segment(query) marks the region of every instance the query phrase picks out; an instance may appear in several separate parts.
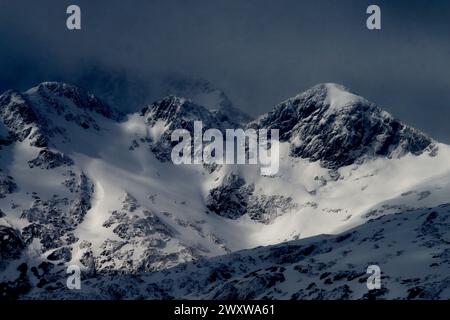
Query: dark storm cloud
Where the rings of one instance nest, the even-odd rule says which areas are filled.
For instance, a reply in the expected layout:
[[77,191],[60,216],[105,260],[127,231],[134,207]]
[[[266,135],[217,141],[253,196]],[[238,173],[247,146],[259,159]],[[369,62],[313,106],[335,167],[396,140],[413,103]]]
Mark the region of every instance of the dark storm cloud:
[[[90,66],[98,64],[116,70],[122,70],[145,79],[159,73],[172,72],[205,78],[224,89],[239,106],[252,115],[268,111],[278,102],[320,82],[338,82],[382,106],[399,118],[425,131],[441,141],[450,142],[450,40],[450,3],[446,1],[306,1],[245,0],[121,1],[0,1],[0,89],[16,88],[23,89],[43,80],[74,80]],[[66,7],[70,4],[79,4],[82,10],[82,31],[70,32],[65,27]],[[365,28],[366,9],[369,4],[378,4],[382,11],[382,31],[370,31]]]

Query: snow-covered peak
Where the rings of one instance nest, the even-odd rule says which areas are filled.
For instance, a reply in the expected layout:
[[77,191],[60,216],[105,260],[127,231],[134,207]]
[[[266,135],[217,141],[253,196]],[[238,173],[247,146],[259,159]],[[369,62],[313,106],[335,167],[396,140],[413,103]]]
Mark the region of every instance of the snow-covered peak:
[[313,161],[319,161],[327,167],[336,168],[378,156],[390,157],[395,156],[402,156],[408,153],[418,155],[427,150],[433,150],[434,141],[423,133],[400,122],[387,112],[365,99],[352,93],[341,85],[330,83],[317,85],[306,91],[281,103],[272,110],[248,126],[255,127],[261,127],[280,130],[280,140],[290,142],[291,156],[307,158]]
[[179,120],[189,121],[200,120],[205,120],[212,117],[211,113],[205,107],[195,104],[192,100],[182,97],[172,95],[164,98],[144,108],[140,113],[146,118],[146,122],[149,123],[162,120],[168,123]]
[[327,92],[327,96],[324,102],[329,105],[331,109],[339,109],[347,106],[357,104],[355,103],[367,102],[365,99],[350,92],[344,86],[337,84],[329,83],[324,84]]
[[117,120],[121,118],[121,114],[116,110],[115,110],[91,93],[79,87],[69,84],[61,82],[43,82],[25,92],[25,94],[38,103],[50,104],[58,111],[76,108],[85,110],[97,113],[105,117]]
[[[0,121],[11,134],[12,138],[17,141],[28,140],[29,145],[41,148],[49,148],[62,141],[66,142],[79,135],[77,130],[93,129],[97,131],[102,129],[102,124],[107,120],[118,121],[122,118],[122,114],[108,105],[92,94],[78,87],[69,84],[58,82],[44,82],[22,93],[12,90],[7,91],[0,95]],[[41,152],[49,152],[47,149]]]
[[312,87],[304,92],[299,94],[294,97],[287,100],[286,102],[305,101],[314,101],[319,106],[329,109],[328,112],[336,112],[340,111],[344,108],[353,106],[364,105],[370,105],[371,103],[362,97],[353,93],[343,85],[335,83],[322,83]]
[[154,125],[157,121],[162,121],[167,125],[171,125],[172,129],[181,128],[185,128],[187,124],[192,125],[194,121],[202,121],[205,127],[214,128],[233,128],[239,126],[239,124],[220,113],[209,110],[205,107],[196,103],[190,99],[178,96],[170,95],[142,109],[141,114],[145,118],[145,122],[150,125]]

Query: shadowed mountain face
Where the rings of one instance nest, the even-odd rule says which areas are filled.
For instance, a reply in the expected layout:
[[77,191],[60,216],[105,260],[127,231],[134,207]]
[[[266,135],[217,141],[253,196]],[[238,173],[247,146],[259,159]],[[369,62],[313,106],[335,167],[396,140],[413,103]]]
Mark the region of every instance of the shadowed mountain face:
[[[417,255],[401,253],[412,249],[411,242],[424,250],[425,261],[416,264],[414,275],[386,274],[403,289],[390,288],[379,295],[392,298],[449,297],[449,293],[436,287],[431,278],[441,279],[442,269],[448,267],[447,246],[448,195],[450,191],[450,148],[403,124],[373,104],[337,84],[321,84],[278,105],[270,112],[253,121],[235,109],[224,93],[205,84],[177,83],[170,86],[186,96],[169,95],[140,108],[141,112],[122,114],[89,92],[68,84],[47,81],[25,92],[8,91],[0,95],[0,237],[4,239],[0,247],[0,297],[19,298],[41,297],[112,298],[230,298],[241,299],[264,298],[367,298],[358,286],[364,285],[364,267],[374,263],[391,270],[390,257],[395,255],[396,263],[407,265],[416,261]],[[280,129],[279,173],[270,177],[260,176],[259,165],[175,165],[169,160],[172,148],[171,133],[176,129],[185,129],[192,133],[194,121],[202,121],[204,128],[228,129],[249,128]],[[64,285],[67,265],[79,265],[88,284],[86,291],[68,293]],[[284,283],[301,282],[302,292]],[[160,284],[163,272],[169,276],[167,286]],[[400,241],[392,230],[401,230],[404,238]],[[373,255],[364,255],[368,247],[378,251]],[[144,281],[134,289],[124,284]],[[350,252],[359,257],[357,262],[347,258]],[[343,234],[330,238],[320,234]],[[345,258],[349,269],[339,262]],[[195,268],[190,262],[202,260]],[[378,217],[376,224],[367,222]],[[347,285],[338,281],[349,279]],[[197,278],[196,272],[206,276]]]

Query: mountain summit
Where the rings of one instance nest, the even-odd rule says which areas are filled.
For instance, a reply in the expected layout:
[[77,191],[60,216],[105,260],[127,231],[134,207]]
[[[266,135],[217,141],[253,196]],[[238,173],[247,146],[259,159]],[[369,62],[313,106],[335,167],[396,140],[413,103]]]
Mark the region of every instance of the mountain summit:
[[272,128],[279,128],[281,140],[290,142],[291,155],[316,161],[320,160],[327,168],[337,168],[377,156],[390,157],[397,157],[410,153],[418,155],[424,152],[433,150],[435,145],[432,139],[421,132],[402,123],[372,103],[363,98],[352,93],[341,85],[330,83],[317,85],[306,91],[281,103],[272,111],[262,116],[250,125],[250,127]]

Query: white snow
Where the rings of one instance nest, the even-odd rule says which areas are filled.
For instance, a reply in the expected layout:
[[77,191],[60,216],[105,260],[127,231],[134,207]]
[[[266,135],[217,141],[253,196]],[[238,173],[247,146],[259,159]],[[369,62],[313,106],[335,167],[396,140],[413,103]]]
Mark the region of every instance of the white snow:
[[332,83],[326,83],[325,86],[327,90],[327,96],[324,102],[330,105],[330,110],[337,110],[344,107],[357,103],[357,102],[365,100],[361,97],[349,92],[346,88],[340,85]]

